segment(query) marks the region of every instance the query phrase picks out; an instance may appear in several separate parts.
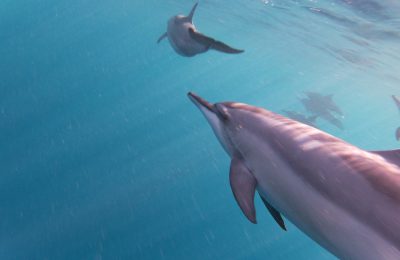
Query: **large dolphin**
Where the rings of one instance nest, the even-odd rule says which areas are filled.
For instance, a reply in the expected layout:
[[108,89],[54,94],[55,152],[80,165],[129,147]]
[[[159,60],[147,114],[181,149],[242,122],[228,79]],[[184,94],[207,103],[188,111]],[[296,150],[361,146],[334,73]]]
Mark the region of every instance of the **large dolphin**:
[[268,209],[280,226],[284,227],[282,214],[315,241],[341,259],[400,259],[400,150],[368,152],[356,147],[317,129],[263,109],[244,104],[229,102],[212,104],[190,92],[188,96],[204,115],[222,145],[231,158],[229,179],[234,196],[244,214],[251,222],[256,223],[256,215],[253,198],[257,190]]
[[188,16],[181,15],[177,15],[170,18],[168,22],[167,31],[158,39],[157,43],[161,42],[164,38],[168,38],[171,45],[177,53],[183,56],[190,57],[194,56],[194,55],[208,51],[209,49],[213,49],[222,52],[234,54],[243,52],[243,50],[236,49],[229,46],[222,42],[216,40],[210,37],[204,35],[197,31],[193,23],[193,16],[197,7],[198,3],[196,3]]

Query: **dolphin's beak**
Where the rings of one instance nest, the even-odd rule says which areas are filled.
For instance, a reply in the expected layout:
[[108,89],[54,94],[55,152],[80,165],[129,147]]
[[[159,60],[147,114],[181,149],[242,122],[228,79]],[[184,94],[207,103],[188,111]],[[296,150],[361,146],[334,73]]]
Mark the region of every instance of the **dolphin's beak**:
[[204,109],[208,110],[210,112],[214,113],[213,104],[212,104],[205,100],[195,94],[191,92],[190,92],[187,94],[190,99],[200,110],[204,111]]
[[223,126],[220,120],[226,120],[225,114],[221,114],[221,108],[219,109],[220,104],[217,103],[216,105],[212,104],[193,93],[191,91],[187,94],[190,99],[199,109],[205,117],[219,141],[225,150],[229,155],[232,155],[232,150],[225,137]]

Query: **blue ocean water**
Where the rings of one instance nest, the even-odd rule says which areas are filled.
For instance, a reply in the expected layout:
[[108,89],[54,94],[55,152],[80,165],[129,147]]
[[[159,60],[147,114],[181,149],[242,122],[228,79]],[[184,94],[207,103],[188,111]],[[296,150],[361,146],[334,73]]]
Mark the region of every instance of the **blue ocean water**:
[[400,95],[400,3],[390,0],[349,0],[313,1],[269,0],[201,1],[193,20],[200,31],[246,51],[241,55],[228,55],[212,51],[190,58],[178,57],[166,40],[157,46],[156,40],[165,31],[168,18],[179,13],[188,14],[194,2],[184,0],[117,0],[113,1],[73,0],[3,0],[0,4],[0,259],[335,259],[332,255],[289,223],[287,232],[282,232],[256,197],[258,224],[254,226],[245,219],[233,198],[228,179],[229,160],[207,123],[185,95],[191,90],[212,101],[238,101],[260,106],[279,113],[286,109],[306,113],[298,99],[307,91],[331,94],[344,113],[344,131],[318,118],[317,124],[321,129],[365,149],[391,149],[400,147],[393,135],[400,123],[400,116],[390,96],[394,94]]

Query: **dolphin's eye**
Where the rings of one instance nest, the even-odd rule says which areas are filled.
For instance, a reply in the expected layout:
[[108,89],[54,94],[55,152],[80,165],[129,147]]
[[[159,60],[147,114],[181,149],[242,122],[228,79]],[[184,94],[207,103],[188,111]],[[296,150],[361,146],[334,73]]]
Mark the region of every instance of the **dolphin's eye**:
[[215,112],[218,117],[222,120],[224,121],[229,120],[229,114],[227,109],[224,105],[220,104],[215,104],[214,107]]

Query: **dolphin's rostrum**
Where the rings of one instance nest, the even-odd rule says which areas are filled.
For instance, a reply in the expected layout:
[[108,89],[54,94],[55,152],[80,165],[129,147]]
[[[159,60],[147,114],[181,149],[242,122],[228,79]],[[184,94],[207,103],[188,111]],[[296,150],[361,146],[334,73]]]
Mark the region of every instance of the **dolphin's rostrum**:
[[181,15],[177,15],[169,19],[167,28],[167,32],[160,36],[160,37],[156,43],[160,43],[163,39],[168,38],[171,45],[177,53],[183,56],[190,57],[207,51],[211,49],[226,53],[235,54],[243,52],[243,50],[236,49],[231,47],[224,43],[216,40],[210,37],[204,35],[197,31],[193,23],[193,16],[197,7],[198,3],[196,3],[188,16]]
[[253,200],[256,190],[277,223],[285,230],[282,214],[315,241],[341,259],[400,259],[400,150],[367,152],[317,129],[263,109],[240,103],[228,102],[212,104],[192,93],[187,95],[201,111],[211,126],[219,141],[231,158],[230,181],[234,196],[244,214],[251,222],[256,223],[256,213]]

